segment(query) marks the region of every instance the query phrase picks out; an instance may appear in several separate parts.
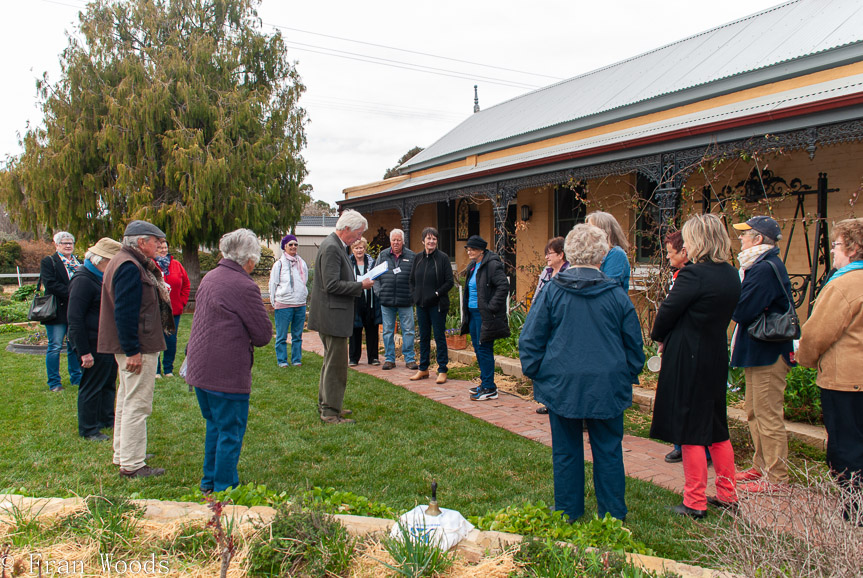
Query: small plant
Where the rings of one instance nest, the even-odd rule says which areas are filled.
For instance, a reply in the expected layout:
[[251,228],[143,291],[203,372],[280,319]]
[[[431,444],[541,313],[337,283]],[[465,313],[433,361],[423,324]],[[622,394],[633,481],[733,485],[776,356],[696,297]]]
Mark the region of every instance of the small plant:
[[89,536],[99,544],[100,552],[105,553],[110,553],[122,548],[131,548],[135,542],[140,517],[143,512],[143,508],[132,503],[129,498],[119,497],[90,496],[85,499],[85,510],[67,517],[60,522],[61,527],[78,534]]
[[[213,493],[208,497],[213,500],[242,506],[251,507],[263,505],[274,507],[288,500],[287,492],[283,491],[279,493],[268,489],[266,485],[251,483]],[[199,490],[194,493],[181,496],[180,501],[209,501]]]
[[37,288],[37,285],[30,284],[26,284],[19,287],[11,296],[11,300],[17,302],[24,302],[29,301],[36,292]]
[[351,492],[339,491],[332,487],[325,488],[315,487],[303,495],[303,505],[310,509],[317,509],[324,512],[334,514],[346,514],[393,519],[397,514],[390,508],[384,504],[372,501],[365,497]]
[[295,505],[283,504],[278,510],[271,524],[264,527],[249,552],[249,573],[253,576],[331,576],[344,574],[350,565],[355,543],[343,526],[331,516],[319,511],[304,511]]
[[217,545],[215,537],[202,526],[190,524],[182,527],[177,534],[167,539],[160,545],[160,549],[172,557],[197,561],[204,561],[213,558]]
[[383,545],[395,562],[395,566],[379,560],[380,563],[396,572],[400,575],[412,578],[423,576],[436,576],[442,574],[452,565],[453,559],[451,555],[441,549],[437,541],[432,538],[430,533],[422,530],[413,531],[400,522],[397,525],[400,533],[397,537],[389,536],[383,540]]
[[5,513],[9,520],[4,519],[0,519],[0,524],[11,526],[5,534],[4,539],[9,540],[12,545],[20,547],[27,546],[37,543],[45,536],[45,529],[38,519],[38,517],[47,502],[34,511],[33,505],[22,509],[18,504],[13,503],[5,508]]
[[233,519],[230,520],[227,526],[227,530],[222,524],[222,512],[224,504],[219,501],[211,500],[209,502],[208,507],[212,510],[213,514],[206,527],[212,530],[213,536],[218,546],[218,550],[221,563],[220,566],[220,578],[226,578],[230,563],[236,551],[233,534]]
[[617,576],[623,578],[674,578],[677,574],[667,573],[661,574],[640,568],[627,561],[623,554],[587,548],[576,548],[559,544],[550,539],[526,538],[515,555],[515,560],[522,566],[516,577],[556,578],[562,576],[596,577]]
[[816,383],[817,370],[796,366],[787,374],[786,379],[787,384],[784,396],[784,411],[786,419],[794,421],[816,424],[822,423],[822,412],[820,394],[820,390]]

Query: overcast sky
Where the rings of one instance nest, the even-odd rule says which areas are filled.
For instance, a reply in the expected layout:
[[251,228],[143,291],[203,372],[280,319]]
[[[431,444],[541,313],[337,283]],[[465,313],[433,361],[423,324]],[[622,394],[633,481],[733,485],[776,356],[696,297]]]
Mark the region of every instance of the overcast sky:
[[[533,2],[506,0],[438,0],[434,2],[316,0],[312,1],[264,0],[258,10],[266,31],[278,26],[287,41],[289,58],[295,62],[307,90],[300,103],[309,111],[308,146],[304,153],[315,198],[332,203],[342,198],[342,189],[378,180],[412,146],[427,147],[473,112],[473,86],[478,84],[480,107],[486,108],[546,85],[602,67],[776,5],[778,0],[726,0],[711,3],[688,0],[540,0]],[[66,33],[76,34],[79,11],[85,7],[85,0],[0,0],[0,54],[4,83],[0,97],[0,158],[21,153],[17,137],[31,123],[41,122],[34,81],[47,71],[51,80],[59,78],[59,56],[67,42]]]

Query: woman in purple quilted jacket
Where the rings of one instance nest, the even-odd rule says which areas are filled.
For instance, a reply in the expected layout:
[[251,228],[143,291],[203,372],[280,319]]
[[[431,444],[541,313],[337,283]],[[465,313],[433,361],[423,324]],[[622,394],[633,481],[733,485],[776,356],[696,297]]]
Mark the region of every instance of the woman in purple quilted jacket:
[[201,490],[205,494],[239,486],[237,468],[248,417],[254,347],[264,347],[272,338],[272,325],[263,304],[260,290],[250,275],[260,259],[261,245],[253,231],[246,229],[239,229],[222,236],[219,247],[223,257],[216,268],[208,273],[201,282],[196,295],[196,309],[187,350],[187,382],[194,387],[202,415],[206,421],[205,449]]

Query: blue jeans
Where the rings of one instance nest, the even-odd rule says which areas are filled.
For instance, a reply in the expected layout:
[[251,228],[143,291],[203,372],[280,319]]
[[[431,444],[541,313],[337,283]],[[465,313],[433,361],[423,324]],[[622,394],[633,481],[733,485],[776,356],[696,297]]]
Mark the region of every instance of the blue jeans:
[[592,419],[566,418],[556,414],[550,409],[548,414],[552,437],[555,510],[562,510],[573,522],[584,514],[584,467],[583,422],[586,422],[593,459],[593,475],[597,506],[597,514],[601,519],[607,511],[615,518],[623,520],[628,512],[625,501],[625,475],[622,453],[623,415],[608,419]]
[[430,307],[423,307],[417,306],[416,312],[420,335],[419,344],[420,355],[419,370],[426,371],[430,365],[430,347],[431,335],[433,330],[436,345],[437,373],[447,373],[448,353],[445,330],[445,321],[446,313],[441,313],[438,304]]
[[406,363],[411,363],[415,361],[414,342],[415,334],[413,309],[411,306],[405,307],[390,307],[382,306],[383,337],[385,352],[385,361],[395,362],[395,344],[394,337],[396,317],[398,315],[402,333],[403,342],[402,351]]
[[302,335],[305,322],[306,306],[275,309],[276,338],[275,347],[277,362],[280,366],[288,365],[286,341],[289,328],[291,333],[291,365],[300,365],[302,357]]
[[[60,357],[63,340],[67,333],[68,324],[62,324],[44,325],[49,342],[47,347],[46,362],[47,386],[51,389],[62,386],[60,371]],[[67,366],[71,385],[76,385],[80,384],[82,373],[79,358],[73,350],[71,344],[67,340]]]
[[481,386],[484,389],[496,389],[496,385],[494,381],[494,374],[495,366],[493,349],[494,347],[494,341],[481,343],[480,339],[482,319],[479,309],[469,309],[469,328],[471,339],[476,355],[480,370]]
[[181,315],[175,315],[174,318],[175,331],[173,335],[165,334],[166,349],[159,359],[157,366],[157,374],[166,374],[173,373],[174,363],[176,356],[177,341],[180,319]]
[[239,484],[237,468],[248,418],[249,404],[248,399],[240,401],[228,399],[199,388],[194,388],[202,415],[206,421],[206,430],[203,475],[200,486],[201,490],[223,491],[229,487],[236,488]]

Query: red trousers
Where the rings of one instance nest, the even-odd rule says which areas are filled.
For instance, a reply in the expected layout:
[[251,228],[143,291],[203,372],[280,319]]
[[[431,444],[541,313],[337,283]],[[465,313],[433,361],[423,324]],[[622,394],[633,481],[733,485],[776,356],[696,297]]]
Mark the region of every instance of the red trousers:
[[[685,481],[683,499],[683,504],[691,509],[702,510],[707,510],[706,491],[708,475],[707,461],[704,446],[692,445],[682,445],[682,459]],[[716,498],[724,502],[738,502],[735,483],[735,469],[733,448],[729,440],[708,446],[712,460],[715,474]]]

